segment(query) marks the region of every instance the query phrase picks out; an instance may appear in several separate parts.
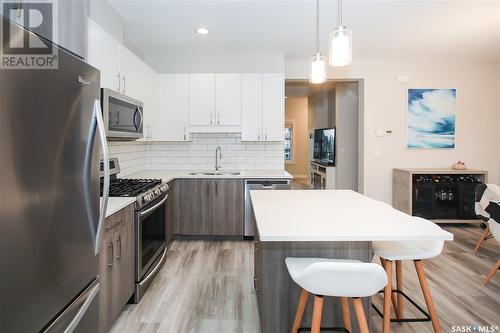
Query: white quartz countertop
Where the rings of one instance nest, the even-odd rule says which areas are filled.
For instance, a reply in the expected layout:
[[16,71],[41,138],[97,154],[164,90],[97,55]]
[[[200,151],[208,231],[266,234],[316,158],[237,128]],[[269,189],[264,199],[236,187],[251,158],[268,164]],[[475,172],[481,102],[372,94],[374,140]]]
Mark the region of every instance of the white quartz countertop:
[[[275,179],[273,178],[293,179],[292,175],[285,171],[271,171],[273,170],[265,171],[242,171],[237,175],[226,174],[218,175],[203,175],[202,172],[214,172],[213,170],[207,171],[186,171],[164,170],[145,170],[129,175],[125,178],[131,178],[162,179],[165,183],[175,179],[188,178],[221,178],[262,179]],[[232,171],[222,170],[220,172],[226,173]],[[192,175],[191,173],[197,173],[196,175]]]
[[260,241],[400,241],[423,240],[453,240],[453,235],[432,222],[411,216],[395,209],[386,203],[375,200],[350,190],[277,190],[273,191],[250,191]]
[[136,197],[109,197],[106,213],[106,218],[133,203],[136,201]]

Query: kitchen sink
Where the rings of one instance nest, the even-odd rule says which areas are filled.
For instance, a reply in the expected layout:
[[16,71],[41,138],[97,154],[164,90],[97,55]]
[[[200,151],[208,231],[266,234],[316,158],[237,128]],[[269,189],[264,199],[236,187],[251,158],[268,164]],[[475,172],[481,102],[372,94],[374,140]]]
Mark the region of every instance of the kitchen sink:
[[212,172],[191,172],[188,174],[193,175],[197,175],[210,176],[214,176],[233,175],[240,175],[240,172],[238,171],[214,171]]

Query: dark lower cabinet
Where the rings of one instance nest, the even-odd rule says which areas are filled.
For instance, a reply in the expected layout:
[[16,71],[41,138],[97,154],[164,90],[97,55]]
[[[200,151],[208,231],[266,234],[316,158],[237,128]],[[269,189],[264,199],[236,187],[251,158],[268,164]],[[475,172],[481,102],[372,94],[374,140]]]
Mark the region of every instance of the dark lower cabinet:
[[244,232],[244,181],[241,179],[182,179],[180,183],[181,188],[180,195],[180,205],[181,209],[180,218],[181,220],[180,233],[182,235],[219,236],[243,236]]
[[181,217],[182,221],[181,226],[181,235],[212,235],[213,231],[212,216],[213,209],[212,200],[212,179],[183,179],[181,185]]
[[244,182],[240,179],[216,179],[212,181],[214,189],[213,198],[213,235],[244,235]]
[[119,314],[134,292],[134,234],[133,211],[133,204],[112,215],[105,220],[103,239],[99,254],[100,268],[99,316],[100,332],[105,333]]

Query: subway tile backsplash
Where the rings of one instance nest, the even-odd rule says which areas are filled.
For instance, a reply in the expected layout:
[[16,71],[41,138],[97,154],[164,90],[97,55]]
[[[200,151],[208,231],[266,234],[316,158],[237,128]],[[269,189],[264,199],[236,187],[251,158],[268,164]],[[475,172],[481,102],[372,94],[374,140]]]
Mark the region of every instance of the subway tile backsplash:
[[109,142],[110,156],[119,158],[122,171],[119,176],[124,176],[145,169],[188,170],[213,170],[215,166],[215,150],[219,145],[222,149],[222,158],[220,164],[222,170],[284,170],[284,144],[280,142],[241,142],[241,134],[227,134],[215,133],[211,134],[201,133],[195,133],[191,135],[192,142]]

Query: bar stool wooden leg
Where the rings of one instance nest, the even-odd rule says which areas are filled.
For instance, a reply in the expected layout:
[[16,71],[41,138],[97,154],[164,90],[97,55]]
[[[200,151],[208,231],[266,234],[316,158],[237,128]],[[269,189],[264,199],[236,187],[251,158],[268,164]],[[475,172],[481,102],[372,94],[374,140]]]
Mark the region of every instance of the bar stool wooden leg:
[[340,297],[340,299],[342,311],[343,324],[346,329],[350,332],[352,332],[352,326],[351,322],[349,305],[347,297]]
[[[402,261],[397,259],[396,264],[396,281],[397,289],[401,291],[403,291],[403,274]],[[403,295],[399,293],[397,293],[397,302],[396,315],[398,319],[402,319],[404,315],[403,312]]]
[[441,329],[435,308],[427,281],[424,270],[423,263],[421,260],[414,260],[414,264],[416,269],[419,280],[424,297],[432,322],[433,327],[435,333],[441,333]]
[[353,302],[356,315],[359,327],[361,333],[369,333],[369,331],[367,321],[365,316],[362,302],[360,298],[353,298]]
[[[391,292],[391,298],[393,309],[394,307],[394,311],[397,315],[397,304],[395,295]],[[386,263],[386,260],[382,258],[380,258],[381,263],[382,267],[386,268],[385,267]],[[392,284],[392,281],[391,282]]]
[[384,303],[383,324],[383,333],[389,333],[390,331],[391,306],[392,282],[392,261],[386,259],[384,263],[386,274],[387,272],[388,283],[384,289]]
[[297,308],[296,313],[291,332],[294,333],[298,332],[298,330],[300,327],[307,302],[309,294],[305,289],[301,289],[301,292],[299,298],[299,302]]
[[315,295],[314,298],[314,302],[312,319],[311,332],[314,333],[320,333],[321,322],[323,305],[323,298],[324,297]]
[[475,254],[478,250],[482,244],[487,238],[490,234],[490,230],[488,225],[484,231],[477,243],[474,249],[473,253]]
[[492,279],[494,275],[500,268],[500,258],[495,265],[493,267],[485,279],[484,278],[483,284],[486,286],[491,279]]

